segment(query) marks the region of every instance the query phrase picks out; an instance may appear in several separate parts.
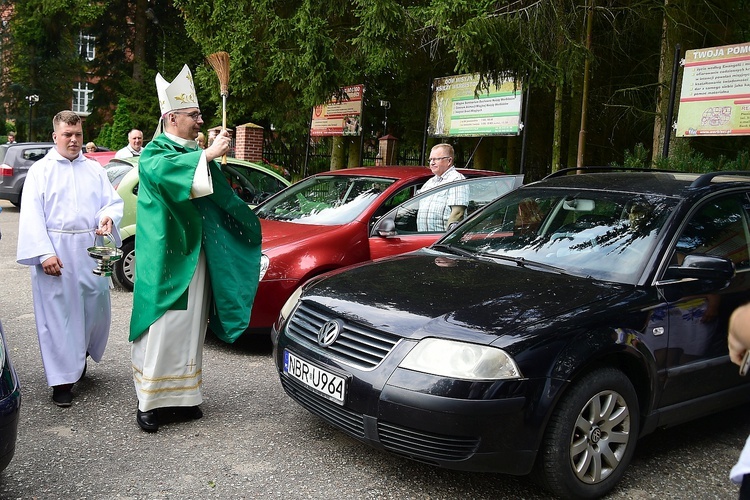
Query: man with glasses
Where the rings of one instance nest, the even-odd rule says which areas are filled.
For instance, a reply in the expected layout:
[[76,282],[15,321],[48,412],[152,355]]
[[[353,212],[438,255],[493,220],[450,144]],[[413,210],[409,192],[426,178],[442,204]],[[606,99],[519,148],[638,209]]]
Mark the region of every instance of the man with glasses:
[[[447,189],[423,199],[420,203],[417,216],[417,227],[420,232],[443,232],[450,228],[452,224],[462,221],[468,201],[468,194],[466,188],[457,188],[455,189]],[[420,193],[448,183],[464,179],[463,175],[454,168],[454,149],[450,144],[442,143],[432,148],[429,158],[429,167],[435,176],[427,181],[420,190]]]
[[229,152],[230,140],[227,131],[220,132],[211,145],[204,150],[197,145],[196,139],[203,123],[190,71],[186,65],[173,82],[168,83],[157,73],[156,84],[162,116],[154,138],[142,151],[139,164],[136,253],[139,257],[135,271],[133,306],[130,327],[131,355],[135,387],[138,398],[137,423],[145,432],[156,432],[161,424],[178,419],[196,419],[202,417],[202,351],[209,315],[213,332],[224,341],[232,342],[242,334],[249,324],[251,308],[259,280],[261,235],[259,222],[253,211],[235,193],[224,177],[216,159]]

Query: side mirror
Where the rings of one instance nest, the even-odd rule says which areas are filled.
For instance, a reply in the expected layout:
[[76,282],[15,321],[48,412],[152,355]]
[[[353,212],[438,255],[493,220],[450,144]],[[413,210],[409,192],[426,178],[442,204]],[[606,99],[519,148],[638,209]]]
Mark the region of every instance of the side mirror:
[[732,261],[722,257],[700,254],[694,254],[686,256],[682,264],[678,266],[669,266],[665,277],[669,279],[691,279],[715,281],[729,281],[735,274],[735,267]]
[[395,223],[392,218],[388,217],[389,218],[384,218],[377,222],[373,230],[373,234],[384,238],[389,237],[396,236],[397,234]]
[[670,266],[664,276],[664,280],[659,283],[665,300],[670,301],[675,301],[688,296],[715,293],[727,287],[735,274],[735,268],[733,262],[725,258],[700,254],[687,255],[680,266]]

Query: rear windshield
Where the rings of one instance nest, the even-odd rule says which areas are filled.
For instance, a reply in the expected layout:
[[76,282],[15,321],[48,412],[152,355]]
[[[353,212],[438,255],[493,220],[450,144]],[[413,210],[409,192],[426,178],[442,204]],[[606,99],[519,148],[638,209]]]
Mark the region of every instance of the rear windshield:
[[22,152],[21,157],[26,160],[34,162],[39,160],[43,158],[47,153],[51,147],[34,147],[32,148],[24,148]]

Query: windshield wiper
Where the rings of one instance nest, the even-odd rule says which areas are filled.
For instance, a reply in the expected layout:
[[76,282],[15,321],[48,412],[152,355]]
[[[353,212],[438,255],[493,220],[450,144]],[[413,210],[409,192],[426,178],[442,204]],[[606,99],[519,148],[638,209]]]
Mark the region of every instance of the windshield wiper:
[[436,249],[463,256],[472,257],[476,256],[474,253],[459,247],[448,244],[433,244],[431,248]]
[[541,262],[530,260],[523,257],[519,257],[482,252],[480,255],[491,258],[496,259],[510,261],[516,263],[517,266],[525,268],[531,266],[555,272],[559,274],[570,275],[573,274],[561,267]]

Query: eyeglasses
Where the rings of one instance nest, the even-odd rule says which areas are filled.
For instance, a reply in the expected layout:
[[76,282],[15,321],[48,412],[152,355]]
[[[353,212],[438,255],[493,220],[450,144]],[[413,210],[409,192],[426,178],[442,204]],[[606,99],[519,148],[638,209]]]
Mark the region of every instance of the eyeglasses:
[[437,162],[443,160],[452,158],[449,156],[442,156],[444,157],[430,158],[428,159],[429,163]]
[[174,111],[171,113],[176,114],[186,115],[192,119],[192,120],[197,121],[202,118],[202,113],[198,112],[192,112],[188,113],[176,111]]

